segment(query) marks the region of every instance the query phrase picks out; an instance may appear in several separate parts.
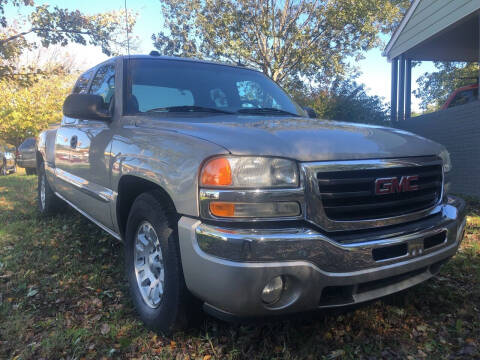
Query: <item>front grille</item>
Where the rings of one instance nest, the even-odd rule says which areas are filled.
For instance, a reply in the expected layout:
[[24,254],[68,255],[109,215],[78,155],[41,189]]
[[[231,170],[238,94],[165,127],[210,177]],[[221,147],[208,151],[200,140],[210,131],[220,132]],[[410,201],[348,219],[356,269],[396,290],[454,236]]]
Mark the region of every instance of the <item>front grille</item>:
[[[376,169],[317,172],[318,185],[325,214],[328,218],[335,221],[356,221],[387,218],[404,215],[430,208],[437,204],[441,197],[442,189],[442,165],[430,165],[426,166],[397,167]],[[377,195],[375,193],[375,179],[400,177],[418,175],[418,180],[414,183],[419,186],[416,191]]]

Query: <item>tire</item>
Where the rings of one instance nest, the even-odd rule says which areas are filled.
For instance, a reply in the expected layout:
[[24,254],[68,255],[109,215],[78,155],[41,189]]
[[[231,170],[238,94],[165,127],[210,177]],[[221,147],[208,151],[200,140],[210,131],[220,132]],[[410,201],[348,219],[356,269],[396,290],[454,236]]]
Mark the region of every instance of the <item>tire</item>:
[[60,211],[65,205],[65,203],[55,195],[48,182],[45,172],[44,166],[42,163],[39,168],[38,174],[37,197],[37,203],[38,209],[41,215],[46,216],[54,215]]
[[[189,315],[187,311],[192,310],[192,299],[185,285],[181,264],[177,230],[174,221],[161,204],[159,200],[161,194],[154,191],[139,195],[132,205],[128,218],[125,236],[125,268],[133,303],[138,312],[141,319],[148,328],[167,335],[187,327]],[[150,293],[151,284],[159,284],[154,286]]]
[[36,169],[34,168],[25,168],[26,174],[27,175],[35,175],[36,173]]
[[2,176],[6,176],[7,174],[6,160],[3,160],[2,168],[0,173]]

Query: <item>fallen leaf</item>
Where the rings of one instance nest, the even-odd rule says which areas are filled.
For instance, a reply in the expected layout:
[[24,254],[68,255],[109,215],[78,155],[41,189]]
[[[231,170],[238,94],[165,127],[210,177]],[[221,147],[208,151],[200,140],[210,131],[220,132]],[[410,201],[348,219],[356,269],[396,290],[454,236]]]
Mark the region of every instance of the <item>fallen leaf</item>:
[[110,331],[110,326],[108,324],[104,323],[104,325],[103,323],[100,330],[102,335],[105,335],[109,333]]
[[27,297],[32,297],[36,295],[37,293],[38,295],[38,290],[31,288],[27,294]]

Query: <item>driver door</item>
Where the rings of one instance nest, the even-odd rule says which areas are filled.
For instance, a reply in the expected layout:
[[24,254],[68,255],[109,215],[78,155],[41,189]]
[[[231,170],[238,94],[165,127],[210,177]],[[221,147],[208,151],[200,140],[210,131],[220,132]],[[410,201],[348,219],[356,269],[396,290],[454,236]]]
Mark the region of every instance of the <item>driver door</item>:
[[[72,119],[72,123],[64,129],[64,144],[68,154],[68,158],[65,162],[60,177],[63,183],[66,183],[69,190],[66,195],[67,199],[84,212],[107,227],[112,228],[112,223],[110,207],[114,196],[113,192],[110,188],[110,152],[112,133],[109,122],[89,119]],[[108,62],[97,67],[87,93],[102,96],[108,108],[113,112],[113,107],[115,83],[115,62]]]

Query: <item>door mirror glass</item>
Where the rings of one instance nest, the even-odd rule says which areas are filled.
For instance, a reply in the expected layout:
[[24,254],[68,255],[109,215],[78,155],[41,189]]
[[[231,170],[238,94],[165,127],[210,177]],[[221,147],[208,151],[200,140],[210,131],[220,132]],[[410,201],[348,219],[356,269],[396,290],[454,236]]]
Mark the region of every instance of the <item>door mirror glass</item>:
[[70,94],[66,99],[63,105],[63,114],[68,117],[73,118],[80,119],[97,120],[108,121],[111,117],[107,107],[102,96],[89,94]]

